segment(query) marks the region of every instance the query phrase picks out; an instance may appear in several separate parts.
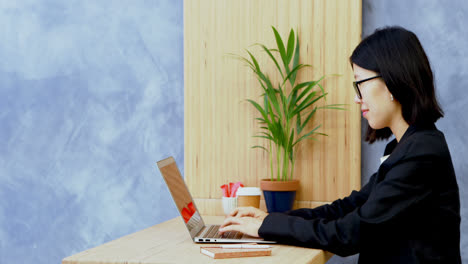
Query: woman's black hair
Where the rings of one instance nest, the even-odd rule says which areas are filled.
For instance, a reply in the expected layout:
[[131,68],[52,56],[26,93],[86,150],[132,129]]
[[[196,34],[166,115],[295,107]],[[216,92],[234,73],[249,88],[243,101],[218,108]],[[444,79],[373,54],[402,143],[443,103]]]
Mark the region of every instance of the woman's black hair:
[[[375,72],[381,75],[389,91],[397,101],[401,104],[403,117],[409,125],[418,124],[433,124],[444,114],[436,98],[433,75],[428,58],[420,42],[414,33],[403,28],[394,26],[377,29],[374,33],[363,39],[353,52],[350,58],[351,67],[354,63],[361,67]],[[391,136],[392,132],[388,127],[376,130],[368,126],[367,132],[365,140],[372,144],[375,140],[385,139]]]

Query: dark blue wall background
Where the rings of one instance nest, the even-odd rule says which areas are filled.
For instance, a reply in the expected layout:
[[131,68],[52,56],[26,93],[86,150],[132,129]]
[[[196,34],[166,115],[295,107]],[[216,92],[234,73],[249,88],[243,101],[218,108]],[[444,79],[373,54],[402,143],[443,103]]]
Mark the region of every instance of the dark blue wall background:
[[[183,171],[183,1],[158,0],[96,1],[24,0],[20,1],[0,1],[0,263],[58,263],[65,257],[177,216],[177,212],[164,183],[154,162],[173,154]],[[415,32],[420,38],[429,56],[436,78],[438,93],[447,116],[436,124],[445,132],[452,154],[462,197],[462,249],[464,263],[468,263],[468,218],[467,208],[468,140],[467,136],[468,124],[465,111],[468,107],[468,98],[464,94],[467,83],[467,25],[468,2],[462,0],[450,1],[363,0],[363,36],[372,33],[375,28],[385,25],[401,25]],[[385,142],[372,145],[362,144],[362,183],[377,169]],[[329,263],[356,263],[357,256],[346,258],[334,257]]]

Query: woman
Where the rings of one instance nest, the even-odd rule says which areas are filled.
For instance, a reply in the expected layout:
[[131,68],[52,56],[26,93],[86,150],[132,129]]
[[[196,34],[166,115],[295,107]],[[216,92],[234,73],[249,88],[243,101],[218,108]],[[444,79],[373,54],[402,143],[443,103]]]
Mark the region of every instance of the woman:
[[387,145],[384,155],[386,159],[364,187],[359,192],[354,191],[347,197],[314,209],[301,209],[283,213],[268,213],[252,208],[239,208],[232,212],[220,229],[221,233],[233,230],[287,244],[323,249],[342,256],[360,253],[359,263],[461,263],[460,250],[460,207],[458,187],[449,151],[443,134],[433,124],[444,115],[435,97],[433,76],[428,59],[416,35],[400,27],[389,27],[377,30],[361,42],[354,51],[350,59],[355,78],[354,87],[356,91],[355,102],[361,106],[362,113],[369,125],[365,141],[372,143],[378,139],[384,139],[394,135],[395,139]]

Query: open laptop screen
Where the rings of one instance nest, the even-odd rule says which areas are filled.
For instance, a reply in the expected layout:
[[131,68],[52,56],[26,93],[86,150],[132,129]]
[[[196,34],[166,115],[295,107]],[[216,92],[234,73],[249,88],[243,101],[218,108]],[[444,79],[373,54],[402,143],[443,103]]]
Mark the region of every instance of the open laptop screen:
[[196,235],[204,225],[203,221],[194,203],[190,193],[185,183],[173,157],[169,157],[169,158],[156,162],[166,183],[168,187],[179,212],[183,219],[193,239]]

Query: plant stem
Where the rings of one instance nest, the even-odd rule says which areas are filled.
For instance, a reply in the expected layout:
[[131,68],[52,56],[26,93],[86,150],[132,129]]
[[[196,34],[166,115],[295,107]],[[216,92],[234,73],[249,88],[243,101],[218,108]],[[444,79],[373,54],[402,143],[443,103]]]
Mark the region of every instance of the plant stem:
[[288,152],[286,148],[284,148],[283,155],[283,173],[282,177],[283,181],[289,180],[288,179],[288,165],[289,163]]
[[280,169],[281,165],[280,167],[281,162],[280,157],[280,150],[281,152],[280,146],[279,144],[275,145],[277,146],[276,150],[277,156],[277,181],[280,181],[280,177],[281,173],[280,174]]
[[290,180],[292,180],[294,175],[295,160],[294,153],[293,151],[291,161],[291,169]]
[[270,166],[271,176],[271,180],[272,182],[274,178],[273,165],[273,160],[272,153],[273,149],[272,151],[272,145],[270,140],[269,142],[269,146],[270,152],[269,150]]
[[284,153],[283,170],[283,180],[285,181],[292,177],[292,175],[289,175],[291,177],[288,177],[289,170],[289,143],[290,133],[292,133],[292,131],[290,131],[290,121],[287,114],[287,109],[284,109],[286,118],[285,117],[286,134],[285,138],[286,138],[284,149]]

